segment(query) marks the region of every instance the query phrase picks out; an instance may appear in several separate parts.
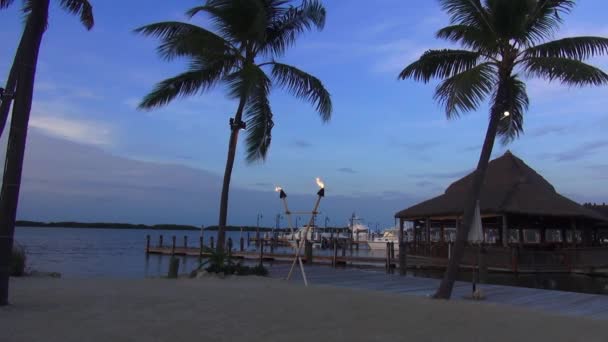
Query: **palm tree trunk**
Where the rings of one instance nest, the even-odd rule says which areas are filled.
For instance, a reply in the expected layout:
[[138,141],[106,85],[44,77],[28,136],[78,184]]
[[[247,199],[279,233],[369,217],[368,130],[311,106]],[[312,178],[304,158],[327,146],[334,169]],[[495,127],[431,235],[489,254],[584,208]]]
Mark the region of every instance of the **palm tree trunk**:
[[10,131],[8,141],[2,189],[0,195],[0,305],[6,305],[8,301],[9,271],[10,259],[12,251],[14,230],[19,194],[29,118],[32,102],[37,61],[42,38],[44,33],[48,16],[49,0],[38,0],[33,2],[22,39],[23,43],[23,52],[19,57],[18,77]]
[[[16,90],[17,77],[17,73],[19,60],[20,51],[23,50],[24,40],[22,39],[16,52],[14,59],[13,64],[10,70],[9,74],[5,88],[6,91],[14,94]],[[5,98],[0,104],[0,137],[2,136],[9,114],[12,101],[12,98]]]
[[489,123],[477,167],[474,173],[472,183],[464,203],[464,209],[463,224],[458,228],[452,256],[448,263],[447,269],[440,285],[433,298],[442,299],[449,299],[458,273],[459,265],[464,255],[465,246],[469,232],[472,227],[476,205],[479,198],[494,144],[497,131],[502,115],[506,109],[503,100],[506,96],[504,87],[500,85],[504,82],[499,82],[499,87],[495,103],[492,107]]
[[234,119],[234,123],[231,127],[231,135],[230,135],[227,161],[224,176],[221,196],[219,221],[217,241],[216,251],[219,253],[223,252],[225,241],[225,231],[227,220],[228,209],[229,191],[232,172],[235,158],[239,132],[240,130],[240,125],[246,101],[246,97],[242,96]]

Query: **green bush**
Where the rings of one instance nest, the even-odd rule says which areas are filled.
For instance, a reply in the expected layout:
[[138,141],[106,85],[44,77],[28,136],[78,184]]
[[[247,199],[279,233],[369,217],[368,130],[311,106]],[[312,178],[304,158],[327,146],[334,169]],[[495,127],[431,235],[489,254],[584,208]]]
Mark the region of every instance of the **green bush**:
[[9,271],[11,276],[19,277],[25,275],[26,261],[26,255],[25,248],[16,244],[13,248],[10,262],[10,266]]
[[[251,275],[268,276],[268,271],[262,264],[254,267],[246,266],[239,263],[235,263],[229,254],[213,252],[208,261],[204,263],[209,265],[204,269],[210,273],[215,273],[217,274],[222,273],[225,275],[235,275],[242,276]],[[205,264],[201,264],[200,269]]]

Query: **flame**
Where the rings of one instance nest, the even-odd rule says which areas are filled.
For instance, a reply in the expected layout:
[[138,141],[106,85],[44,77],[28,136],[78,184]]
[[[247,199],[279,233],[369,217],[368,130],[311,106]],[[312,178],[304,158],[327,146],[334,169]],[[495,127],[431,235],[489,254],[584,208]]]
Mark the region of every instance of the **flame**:
[[324,188],[325,186],[325,185],[321,179],[322,178],[317,177],[316,180],[317,185],[321,188]]
[[276,186],[275,188],[275,192],[279,192],[283,189],[279,186]]

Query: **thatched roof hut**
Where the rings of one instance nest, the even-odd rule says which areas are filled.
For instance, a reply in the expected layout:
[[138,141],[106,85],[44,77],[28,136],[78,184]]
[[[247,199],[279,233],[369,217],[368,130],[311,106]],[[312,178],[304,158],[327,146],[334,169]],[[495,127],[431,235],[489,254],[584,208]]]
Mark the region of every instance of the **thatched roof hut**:
[[[601,221],[608,221],[608,219],[596,211],[587,208],[559,194],[551,184],[535,171],[509,151],[502,156],[493,160],[489,163],[479,202],[481,215],[502,215],[511,214],[596,220]],[[464,200],[471,185],[473,177],[472,173],[451,184],[443,194],[396,213],[395,217],[406,220],[410,220],[428,217],[455,217],[462,216],[464,209]]]

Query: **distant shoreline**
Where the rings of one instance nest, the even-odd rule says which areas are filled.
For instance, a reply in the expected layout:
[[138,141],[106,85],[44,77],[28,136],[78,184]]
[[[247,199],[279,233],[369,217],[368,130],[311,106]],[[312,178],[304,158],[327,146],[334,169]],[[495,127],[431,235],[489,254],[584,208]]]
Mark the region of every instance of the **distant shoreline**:
[[[69,228],[98,229],[124,229],[147,230],[165,230],[188,231],[200,231],[202,228],[190,225],[164,224],[147,225],[143,224],[118,223],[98,222],[75,222],[71,221],[51,222],[28,221],[24,220],[19,220],[15,222],[17,227],[48,228]],[[244,226],[227,226],[225,231],[233,231],[256,232],[254,231],[267,232],[272,231],[274,228],[266,227]],[[218,231],[218,226],[214,225],[203,228],[206,231]],[[341,228],[330,228],[339,231],[347,230],[347,228],[339,227]],[[289,231],[288,227],[287,228],[274,229],[276,231]]]
[[69,221],[65,222],[48,222],[28,221],[20,220],[16,222],[16,226],[21,227],[48,228],[87,228],[118,229],[163,230],[176,230],[199,231],[201,227],[197,227],[189,225],[163,224],[149,225],[140,224],[118,223],[94,222],[73,222]]

